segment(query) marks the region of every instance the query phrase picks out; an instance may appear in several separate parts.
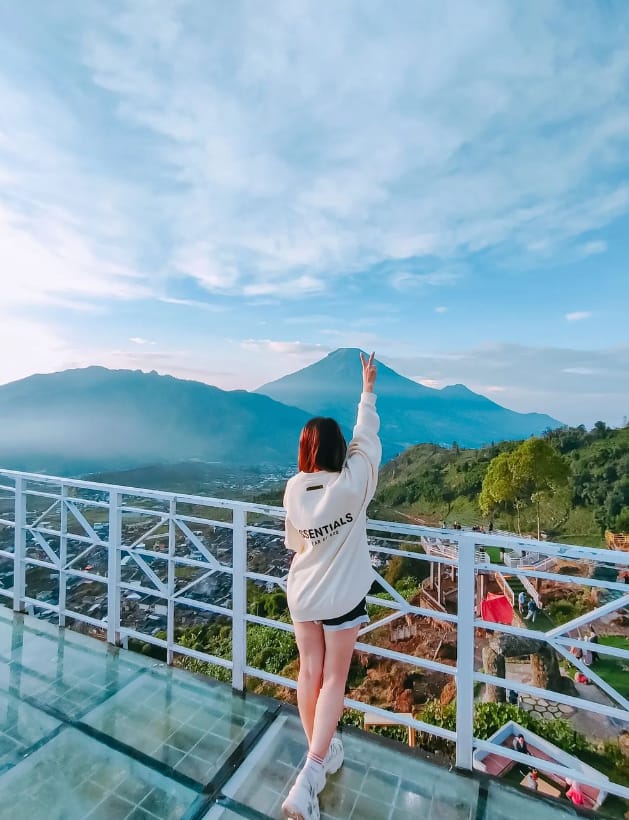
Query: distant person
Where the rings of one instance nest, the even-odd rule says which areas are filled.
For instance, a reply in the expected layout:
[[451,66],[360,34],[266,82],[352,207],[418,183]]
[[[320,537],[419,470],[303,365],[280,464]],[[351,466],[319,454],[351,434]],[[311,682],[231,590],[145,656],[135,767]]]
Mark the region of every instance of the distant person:
[[529,749],[523,734],[520,733],[513,739],[512,744],[513,749],[517,752],[523,754],[530,755]]
[[508,700],[509,704],[514,705],[518,705],[519,697],[518,692],[512,689],[511,688],[508,692]]
[[588,678],[579,670],[577,670],[574,675],[574,679],[576,683],[585,684],[589,684],[590,682]]
[[569,788],[566,793],[566,797],[573,802],[574,805],[579,806],[584,805],[584,796],[582,790],[581,785],[575,781],[568,780],[567,778],[566,783],[569,784]]
[[493,521],[490,521],[488,527],[488,532],[491,533],[493,532],[494,526]]
[[527,775],[523,782],[523,785],[530,789],[537,791],[539,787],[538,778],[539,777],[537,769],[532,769]]
[[297,695],[299,713],[308,744],[307,758],[282,806],[284,817],[304,820],[319,820],[318,795],[325,786],[327,775],[338,770],[344,761],[343,745],[334,732],[343,709],[345,688],[350,664],[360,626],[369,621],[366,609],[366,597],[375,577],[366,536],[366,509],[376,489],[381,452],[378,417],[373,389],[376,377],[373,352],[368,359],[362,354],[362,392],[352,439],[348,448],[338,423],[332,419],[317,417],[308,421],[301,432],[298,454],[299,473],[288,481],[284,497],[287,548],[295,551],[288,575],[287,600],[294,627],[299,656]]
[[518,608],[521,615],[525,615],[526,609],[526,605],[527,597],[525,591],[521,590],[518,595]]
[[527,609],[527,615],[525,616],[525,620],[529,620],[533,623],[535,622],[538,611],[538,607],[534,599],[530,598],[528,602]]
[[[599,644],[599,638],[596,632],[592,628],[589,638],[589,642],[593,644]],[[599,656],[598,652],[593,651],[591,652],[592,658],[592,663],[599,661]]]

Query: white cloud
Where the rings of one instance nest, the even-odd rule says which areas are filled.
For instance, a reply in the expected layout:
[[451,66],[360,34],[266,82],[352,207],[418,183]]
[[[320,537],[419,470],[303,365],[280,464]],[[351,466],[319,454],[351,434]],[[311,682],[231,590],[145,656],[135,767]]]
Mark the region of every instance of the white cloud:
[[1,378],[2,383],[26,377],[34,373],[45,373],[65,369],[72,360],[74,352],[56,330],[45,323],[22,318],[16,315],[5,315],[0,322],[0,350],[12,351],[12,355],[3,355]]
[[137,345],[143,346],[144,345],[154,345],[155,343],[148,340],[142,337],[131,337],[130,336],[129,341]]
[[266,354],[267,353],[282,356],[302,357],[318,359],[330,351],[330,348],[319,344],[312,344],[295,341],[276,341],[265,339],[249,339],[241,341],[241,347],[247,351]]
[[458,271],[446,270],[442,270],[429,273],[417,273],[406,271],[401,271],[392,275],[390,279],[390,283],[396,290],[403,291],[418,289],[425,287],[432,287],[449,286],[453,285],[462,277],[462,273]]
[[219,262],[217,250],[209,243],[200,243],[180,250],[173,262],[174,266],[179,272],[197,280],[207,291],[226,292],[232,292],[239,280],[239,273],[234,264]]
[[304,274],[288,282],[277,279],[274,281],[261,281],[245,286],[243,290],[244,295],[249,296],[282,296],[286,298],[297,297],[307,294],[319,292],[325,288],[322,279]]
[[52,303],[59,305],[98,306],[99,298],[122,299],[139,298],[148,294],[146,283],[136,272],[101,257],[90,245],[70,215],[52,212],[21,215],[0,205],[0,268],[4,273],[2,287],[2,307]]
[[167,304],[170,304],[179,306],[190,307],[213,312],[222,312],[226,310],[225,306],[199,300],[170,297],[165,297],[158,297],[157,301]]
[[604,253],[607,249],[607,242],[600,240],[593,240],[595,241],[590,241],[584,244],[581,249],[582,253],[586,256],[599,254]]
[[444,306],[439,306],[435,308],[435,312],[438,313],[443,313],[447,312],[448,308]]
[[586,367],[580,367],[567,367],[562,369],[562,372],[570,374],[586,376],[592,376],[597,374],[597,371],[595,369]]
[[[339,275],[365,269],[387,259],[434,256],[444,259],[507,243],[515,259],[522,253],[549,254],[577,236],[604,226],[629,208],[629,189],[604,171],[618,167],[629,145],[629,118],[624,101],[629,58],[622,18],[612,30],[605,15],[589,11],[571,15],[571,27],[566,31],[564,4],[545,10],[490,2],[480,10],[455,1],[449,14],[432,14],[426,4],[403,4],[382,35],[380,21],[390,18],[388,6],[377,2],[359,15],[341,6],[325,12],[314,2],[302,2],[296,10],[273,4],[261,12],[234,3],[218,11],[194,2],[164,6],[154,17],[159,34],[146,28],[144,6],[129,6],[122,15],[98,15],[85,33],[83,58],[95,82],[115,98],[120,121],[151,135],[162,173],[177,183],[165,202],[156,202],[157,213],[167,208],[175,267],[205,241],[213,250],[204,263],[186,264],[186,271],[211,291],[242,286],[242,293],[293,295],[300,275],[311,277],[317,286],[297,288],[301,294],[315,293]],[[403,270],[390,283],[401,290],[412,284],[448,284],[445,278],[417,278]],[[600,245],[590,241],[583,252],[600,252]],[[596,35],[604,36],[605,52],[600,51]]]
[[591,317],[591,312],[585,311],[576,311],[565,314],[565,319],[569,321],[579,321],[587,319]]

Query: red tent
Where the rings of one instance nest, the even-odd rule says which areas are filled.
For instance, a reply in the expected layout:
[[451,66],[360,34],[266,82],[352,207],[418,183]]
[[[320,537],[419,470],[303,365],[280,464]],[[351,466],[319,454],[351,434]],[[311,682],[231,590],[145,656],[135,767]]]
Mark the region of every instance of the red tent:
[[481,615],[483,620],[510,625],[513,619],[513,609],[507,598],[502,594],[488,593],[486,597],[481,603]]

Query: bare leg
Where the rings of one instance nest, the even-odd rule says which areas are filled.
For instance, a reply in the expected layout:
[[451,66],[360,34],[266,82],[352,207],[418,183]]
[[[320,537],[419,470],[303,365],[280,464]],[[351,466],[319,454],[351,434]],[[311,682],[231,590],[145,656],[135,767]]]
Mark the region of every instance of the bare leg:
[[316,707],[322,683],[325,651],[324,633],[321,625],[311,621],[294,624],[296,640],[299,652],[299,670],[297,690],[298,707],[301,720],[309,745],[311,744]]
[[336,631],[324,631],[325,651],[323,666],[323,679],[318,696],[309,751],[320,758],[325,758],[342,712],[345,690],[349,668],[358,633],[360,626]]

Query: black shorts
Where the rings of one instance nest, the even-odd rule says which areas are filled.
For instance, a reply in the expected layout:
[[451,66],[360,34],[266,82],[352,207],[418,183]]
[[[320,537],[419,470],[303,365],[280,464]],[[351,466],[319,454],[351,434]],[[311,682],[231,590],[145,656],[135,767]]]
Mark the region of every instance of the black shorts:
[[325,631],[336,631],[345,629],[369,622],[369,618],[366,608],[366,598],[363,598],[353,609],[343,615],[334,618],[317,621],[317,623],[321,623]]

